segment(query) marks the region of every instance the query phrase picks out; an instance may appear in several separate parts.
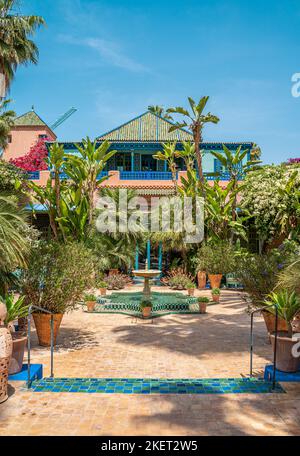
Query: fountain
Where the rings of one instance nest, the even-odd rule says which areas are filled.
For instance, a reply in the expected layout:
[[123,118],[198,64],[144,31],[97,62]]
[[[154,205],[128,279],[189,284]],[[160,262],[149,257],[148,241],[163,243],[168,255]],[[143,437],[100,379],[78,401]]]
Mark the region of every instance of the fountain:
[[148,269],[147,265],[147,261],[146,259],[145,265],[145,269],[141,269],[135,270],[132,271],[133,275],[137,277],[143,277],[144,279],[144,283],[143,294],[145,299],[149,299],[151,295],[150,282],[149,284],[150,279],[157,277],[161,274],[161,270],[152,269]]

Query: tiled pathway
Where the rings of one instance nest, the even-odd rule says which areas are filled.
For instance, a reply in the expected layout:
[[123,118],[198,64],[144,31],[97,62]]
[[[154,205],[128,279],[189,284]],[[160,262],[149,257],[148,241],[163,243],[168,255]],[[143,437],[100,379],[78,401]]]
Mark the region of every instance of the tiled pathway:
[[[183,394],[168,394],[160,395],[81,393],[59,392],[26,392],[15,381],[10,387],[10,399],[0,406],[0,435],[196,435],[300,435],[300,385],[289,384],[284,386],[288,394],[209,394],[205,395]],[[239,292],[223,292],[221,304],[209,307],[208,315],[171,315],[148,322],[138,321],[125,315],[92,315],[79,310],[64,317],[55,358],[55,377],[134,378],[237,378],[249,374],[249,319]],[[254,369],[260,374],[265,364],[270,363],[272,354],[263,321],[258,317],[255,326],[255,348]],[[49,351],[35,344],[32,354],[34,362],[45,363],[45,376],[49,375]]]

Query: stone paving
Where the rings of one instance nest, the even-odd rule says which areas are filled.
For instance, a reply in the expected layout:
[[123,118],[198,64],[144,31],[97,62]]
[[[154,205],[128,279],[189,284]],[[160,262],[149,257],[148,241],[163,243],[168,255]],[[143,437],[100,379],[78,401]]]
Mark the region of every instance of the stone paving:
[[[242,293],[234,291],[223,291],[220,304],[209,306],[207,315],[170,315],[148,321],[143,321],[124,315],[89,314],[80,309],[64,317],[55,353],[55,373],[56,377],[179,378],[217,378],[246,376],[249,372],[249,317],[246,312]],[[300,435],[300,384],[284,384],[286,394],[166,395],[144,395],[65,393],[43,393],[26,391],[21,382],[11,382],[9,389],[9,400],[0,405],[0,435],[252,435]],[[272,352],[263,320],[258,316],[255,320],[255,348],[254,367],[256,374],[262,374],[264,365],[271,362]],[[33,330],[32,361],[44,363],[44,376],[49,375],[49,350],[38,346]],[[200,294],[210,294],[206,291]]]

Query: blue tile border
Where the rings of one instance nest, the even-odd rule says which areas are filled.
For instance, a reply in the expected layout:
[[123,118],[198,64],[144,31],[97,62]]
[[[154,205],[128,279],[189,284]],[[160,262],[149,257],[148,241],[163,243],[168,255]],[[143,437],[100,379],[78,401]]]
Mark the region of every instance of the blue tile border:
[[240,394],[285,393],[284,389],[277,383],[274,392],[272,389],[272,382],[254,378],[249,378],[191,379],[181,379],[121,378],[46,378],[32,382],[32,391],[39,392],[71,392],[92,393],[115,394]]

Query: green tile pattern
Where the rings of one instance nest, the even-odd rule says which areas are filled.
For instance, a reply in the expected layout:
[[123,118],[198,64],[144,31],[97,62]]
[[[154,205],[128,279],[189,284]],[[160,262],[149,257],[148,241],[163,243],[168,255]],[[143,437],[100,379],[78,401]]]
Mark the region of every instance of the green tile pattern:
[[[172,313],[183,313],[187,314],[194,313],[199,313],[199,307],[197,302],[197,298],[187,296],[180,293],[151,292],[152,310],[151,318]],[[104,297],[99,296],[95,309],[95,313],[123,313],[129,315],[140,317],[141,315],[140,308],[140,304],[143,298],[142,292],[132,292],[120,293],[116,292]]]
[[182,141],[193,140],[192,134],[186,130],[181,129],[171,132],[169,130],[173,123],[162,118],[151,112],[146,112],[141,115],[131,120],[107,133],[102,135],[97,138],[99,140],[106,140],[119,142],[126,141],[147,141],[152,142],[175,141]]
[[16,118],[14,122],[14,125],[19,126],[47,126],[47,125],[34,111],[30,111]]
[[272,393],[284,393],[283,387],[276,383],[276,388],[272,392],[272,383],[261,379],[250,378],[194,379],[189,378],[175,379],[145,378],[45,378],[32,382],[32,390],[35,392],[74,392],[120,394],[237,394],[242,393],[247,394],[251,393],[255,394]]

